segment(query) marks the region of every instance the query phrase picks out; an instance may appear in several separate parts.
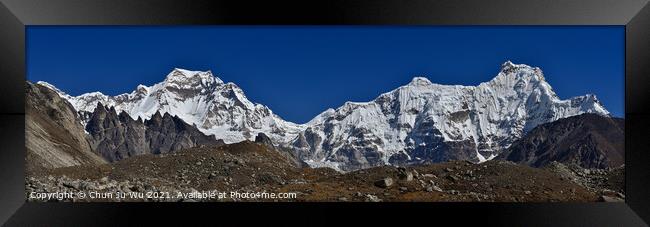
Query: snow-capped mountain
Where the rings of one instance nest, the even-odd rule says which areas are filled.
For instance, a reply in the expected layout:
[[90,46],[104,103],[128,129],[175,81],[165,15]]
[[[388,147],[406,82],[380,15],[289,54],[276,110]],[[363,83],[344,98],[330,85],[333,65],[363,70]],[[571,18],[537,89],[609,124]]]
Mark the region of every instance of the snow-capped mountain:
[[82,119],[94,110],[98,103],[115,108],[118,113],[123,111],[129,114],[134,119],[150,119],[158,110],[162,114],[167,113],[177,116],[186,122],[194,125],[205,134],[214,135],[228,143],[233,143],[245,140],[253,140],[259,132],[263,132],[279,143],[285,142],[295,137],[301,130],[303,126],[285,121],[276,115],[266,106],[254,103],[248,100],[241,89],[235,83],[225,83],[210,72],[192,71],[176,68],[166,76],[165,80],[152,86],[138,85],[136,89],[131,93],[114,96],[108,96],[98,92],[88,93],[73,97],[61,91],[52,85],[45,82],[37,82],[54,90],[70,102],[79,113]]
[[436,84],[423,77],[416,77],[408,84],[386,93],[369,102],[348,102],[336,109],[330,109],[320,114],[305,124],[297,124],[286,121],[274,114],[268,107],[249,101],[239,87],[233,83],[225,83],[210,72],[175,69],[161,82],[151,86],[139,85],[133,92],[116,96],[108,96],[98,92],[89,93],[78,96],[70,96],[45,82],[37,82],[56,91],[73,105],[82,119],[94,110],[98,102],[106,106],[112,106],[119,112],[124,111],[134,118],[150,119],[155,112],[169,113],[196,127],[207,135],[214,135],[228,143],[254,139],[258,132],[266,133],[278,146],[292,149],[295,155],[314,167],[326,166],[342,170],[350,170],[388,164],[407,164],[453,160],[466,160],[480,162],[494,158],[502,151],[537,125],[584,113],[610,115],[593,94],[561,100],[545,80],[542,71],[538,68],[507,61],[494,79],[475,86],[445,85]]
[[524,65],[514,64],[508,61],[502,65],[502,69],[494,79],[476,86],[441,85],[433,83],[422,77],[416,77],[408,84],[382,95],[370,102],[348,102],[335,110],[329,109],[306,124],[306,128],[291,143],[297,150],[296,154],[312,166],[326,166],[349,170],[387,164],[409,164],[423,162],[436,162],[459,159],[480,162],[494,158],[505,148],[537,125],[584,113],[610,114],[592,94],[561,101],[546,81],[540,69]]

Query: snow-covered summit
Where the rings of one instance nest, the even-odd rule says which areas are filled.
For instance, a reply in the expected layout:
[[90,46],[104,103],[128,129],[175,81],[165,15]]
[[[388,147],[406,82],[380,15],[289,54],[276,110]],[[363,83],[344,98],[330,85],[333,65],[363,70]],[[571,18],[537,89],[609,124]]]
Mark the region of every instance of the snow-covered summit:
[[443,85],[432,83],[426,78],[416,77],[408,84],[386,93],[369,102],[361,103],[347,103],[332,112],[321,114],[307,124],[306,130],[293,140],[303,160],[312,160],[315,166],[320,162],[326,162],[347,169],[363,168],[377,165],[407,163],[423,161],[442,161],[450,159],[462,159],[480,162],[493,158],[503,149],[537,125],[559,119],[584,113],[610,114],[593,95],[581,96],[562,101],[545,80],[542,71],[538,68],[508,61],[503,64],[500,72],[491,80],[475,86]]
[[425,77],[414,77],[409,84],[409,85],[418,86],[423,86],[430,85],[433,83],[430,80]]
[[214,84],[223,84],[223,81],[217,77],[213,76],[212,71],[194,71],[178,68],[174,68],[166,77],[164,82],[170,87],[174,87],[180,89],[188,89],[200,87],[208,87]]
[[214,135],[228,143],[238,142],[244,140],[253,140],[259,131],[264,133],[279,143],[294,137],[302,127],[299,125],[285,121],[275,114],[266,106],[249,101],[242,90],[235,83],[225,83],[208,71],[193,71],[175,68],[165,78],[162,82],[150,86],[138,85],[133,92],[114,96],[105,95],[98,92],[88,93],[74,97],[61,92],[52,85],[47,84],[47,86],[57,91],[73,105],[77,111],[91,113],[99,102],[104,105],[113,107],[119,112],[126,111],[132,118],[150,119],[158,110],[162,114],[168,113],[177,116],[190,124],[194,124],[203,132],[209,135]]

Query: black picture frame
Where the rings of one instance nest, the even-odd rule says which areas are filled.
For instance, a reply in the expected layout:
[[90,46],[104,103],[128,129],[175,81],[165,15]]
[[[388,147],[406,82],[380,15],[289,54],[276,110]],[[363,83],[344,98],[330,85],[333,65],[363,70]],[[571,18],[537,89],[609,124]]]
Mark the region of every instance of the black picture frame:
[[[405,224],[414,221],[436,224],[451,220],[454,224],[477,222],[485,225],[546,226],[646,226],[650,219],[650,154],[647,150],[650,145],[650,104],[650,7],[647,0],[606,0],[578,1],[500,0],[496,1],[464,0],[449,1],[443,0],[395,0],[373,1],[347,0],[275,1],[250,1],[114,0],[109,1],[95,0],[78,1],[72,0],[0,0],[0,136],[0,222],[10,226],[36,225],[54,226],[67,225],[131,225],[161,221],[209,221],[214,224],[226,221],[236,221],[241,224],[251,222],[296,224],[329,222],[350,224],[348,220],[368,224],[372,222]],[[620,25],[625,26],[625,103],[626,203],[321,203],[199,203],[26,203],[24,183],[24,84],[26,72],[25,51],[25,27],[31,25]]]

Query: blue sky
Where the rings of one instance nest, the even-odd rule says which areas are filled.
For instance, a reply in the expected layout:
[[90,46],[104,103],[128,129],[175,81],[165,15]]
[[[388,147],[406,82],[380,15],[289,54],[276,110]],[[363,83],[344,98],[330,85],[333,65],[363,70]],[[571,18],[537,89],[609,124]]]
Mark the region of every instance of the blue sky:
[[492,79],[506,60],[540,67],[557,94],[564,99],[589,93],[595,93],[608,110],[618,117],[624,116],[624,26],[442,26],[197,26],[175,27],[101,26],[28,26],[27,31],[27,79],[31,81],[48,81],[73,96],[96,90],[111,95],[131,92],[139,84],[151,85],[161,81],[175,67],[197,70],[210,70],[224,81],[238,83],[251,101],[266,105],[286,120],[303,123],[325,110],[338,107],[346,101],[369,101],[381,94],[407,83],[415,76],[425,76],[435,83],[473,85]]

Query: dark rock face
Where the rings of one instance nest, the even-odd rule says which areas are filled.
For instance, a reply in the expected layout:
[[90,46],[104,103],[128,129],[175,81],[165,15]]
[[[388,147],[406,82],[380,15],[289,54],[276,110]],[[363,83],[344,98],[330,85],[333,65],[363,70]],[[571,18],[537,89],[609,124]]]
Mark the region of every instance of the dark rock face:
[[469,154],[469,156],[465,150],[470,150],[474,151],[474,145],[473,141],[456,142],[454,141],[445,141],[441,131],[435,128],[433,119],[429,118],[420,118],[415,128],[410,132],[408,138],[406,139],[408,147],[413,147],[413,149],[407,152],[411,157],[411,163],[403,163],[406,164],[415,164],[413,162],[417,160],[426,160],[426,162],[433,163],[443,162],[451,160],[465,160],[470,159],[476,155]]
[[538,167],[545,166],[554,161],[570,164],[575,164],[585,168],[598,168],[617,167],[624,164],[624,120],[619,118],[611,118],[593,114],[584,114],[559,120],[538,126],[521,139],[517,141],[507,150],[497,158]]
[[86,126],[86,130],[91,136],[90,142],[93,149],[109,161],[116,161],[128,157],[141,154],[151,153],[145,139],[145,127],[143,122],[136,122],[124,114],[118,115],[113,107],[108,109],[99,103]]
[[295,147],[297,151],[295,152],[297,156],[301,158],[301,159],[313,156],[317,156],[317,158],[322,158],[316,148],[313,144],[317,144],[322,142],[322,138],[317,134],[310,128],[307,128],[306,130],[300,133],[291,145],[291,146]]
[[90,165],[106,163],[99,155],[93,153],[87,140],[80,120],[71,104],[60,97],[57,93],[42,85],[26,82],[26,107],[25,124],[27,171],[38,171],[43,168],[54,168],[81,165]]
[[161,117],[158,111],[152,118],[152,119],[144,121],[146,128],[146,139],[151,149],[152,153],[156,154],[167,153],[169,152],[201,145],[222,145],[224,144],[223,140],[216,140],[215,136],[206,136],[195,127],[186,123],[178,117],[166,113]]
[[271,148],[275,148],[272,141],[270,137],[263,133],[259,133],[255,138],[255,142],[258,143],[265,145]]
[[98,104],[86,126],[86,130],[90,135],[90,144],[93,150],[100,154],[107,160],[113,162],[136,155],[147,154],[160,154],[167,153],[182,149],[203,145],[220,145],[224,144],[222,140],[218,140],[213,136],[206,136],[195,127],[188,124],[183,121],[178,117],[167,114],[161,115],[158,111],[153,115],[151,119],[145,121],[132,119],[127,113],[122,112],[118,115],[113,107],[107,108],[100,104]]
[[281,144],[277,146],[274,145],[272,139],[263,133],[259,133],[255,138],[255,143],[263,145],[267,147],[268,149],[276,151],[279,154],[287,159],[293,165],[297,167],[306,167],[309,166],[300,159],[296,155],[295,150],[291,147],[284,146]]

